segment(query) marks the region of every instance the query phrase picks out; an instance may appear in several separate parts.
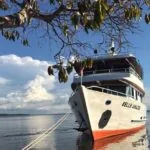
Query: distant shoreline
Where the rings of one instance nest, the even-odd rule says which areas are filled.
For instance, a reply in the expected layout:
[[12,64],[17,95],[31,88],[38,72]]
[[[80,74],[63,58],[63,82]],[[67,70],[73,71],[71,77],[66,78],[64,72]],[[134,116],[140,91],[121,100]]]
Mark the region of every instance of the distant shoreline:
[[[12,117],[15,116],[42,116],[55,115],[63,115],[67,113],[53,113],[55,114],[51,113],[53,114],[0,114],[0,117],[5,117],[9,116],[7,117],[12,116]],[[147,110],[147,112],[150,112],[150,110]],[[74,113],[70,113],[68,114],[72,114]]]
[[42,115],[40,116],[44,115],[42,116],[46,115],[44,116],[49,115],[64,115],[66,113],[60,113],[56,114],[0,114],[0,117],[7,116],[5,117],[10,116],[39,116]]

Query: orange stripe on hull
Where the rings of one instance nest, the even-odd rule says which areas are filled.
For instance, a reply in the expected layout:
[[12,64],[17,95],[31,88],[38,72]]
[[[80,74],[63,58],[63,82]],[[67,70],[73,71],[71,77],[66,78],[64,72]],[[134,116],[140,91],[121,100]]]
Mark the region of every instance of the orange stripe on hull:
[[95,140],[101,139],[113,136],[122,134],[130,132],[135,132],[144,128],[145,126],[146,125],[142,125],[142,126],[134,128],[129,129],[125,129],[113,130],[106,130],[94,131],[92,132],[93,134],[94,141]]

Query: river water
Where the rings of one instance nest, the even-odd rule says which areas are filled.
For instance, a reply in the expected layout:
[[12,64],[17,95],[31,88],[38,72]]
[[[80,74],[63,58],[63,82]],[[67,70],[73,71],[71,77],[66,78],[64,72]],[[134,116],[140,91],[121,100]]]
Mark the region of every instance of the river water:
[[[150,150],[149,145],[150,136],[148,132],[149,130],[150,132],[150,113],[147,113],[148,119],[147,124],[147,128],[139,131],[137,133],[127,134],[99,141],[92,143],[91,139],[87,134],[83,135],[72,128],[74,128],[78,126],[75,122],[75,118],[74,117],[72,113],[54,132],[53,132],[47,136],[44,140],[40,142],[31,149],[34,150],[89,150],[93,149],[98,150],[134,150]],[[35,139],[60,119],[63,115],[64,114],[61,114],[57,115],[28,115],[4,116],[0,115],[0,150],[20,150],[27,145],[33,140]]]

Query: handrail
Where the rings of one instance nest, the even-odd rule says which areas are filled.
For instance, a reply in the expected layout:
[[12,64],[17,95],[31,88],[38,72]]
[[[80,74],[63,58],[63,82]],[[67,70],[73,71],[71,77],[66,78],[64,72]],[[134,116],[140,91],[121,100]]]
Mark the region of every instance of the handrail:
[[[101,87],[97,86],[90,86],[85,88],[89,89],[94,88],[101,89],[101,93],[102,92],[110,94],[119,96],[123,96],[130,97],[134,99],[135,98],[131,95],[120,92],[106,88]],[[76,90],[72,92],[70,96],[71,98],[76,92]],[[112,93],[117,93],[115,94]],[[70,99],[70,98],[69,97],[69,99]]]
[[102,53],[94,55],[87,56],[83,56],[82,59],[89,57],[89,58],[93,58],[106,57],[112,57],[125,56],[133,56],[133,58],[136,54],[132,52],[133,53],[127,52],[120,52],[122,53],[117,53],[117,55],[115,55],[107,53]]
[[[90,71],[86,71],[84,72],[84,76],[93,74],[104,73],[120,72],[132,73],[136,76],[141,80],[143,79],[136,73],[134,69],[130,67],[131,68],[120,68],[108,69],[96,70]],[[76,73],[75,76],[76,77],[78,77]]]
[[87,71],[84,73],[95,72],[95,73],[98,72],[98,73],[101,72],[105,72],[103,73],[107,72],[111,72],[120,71],[128,72],[129,70],[129,68],[116,68],[112,69],[104,69],[91,71]]
[[138,75],[140,74],[136,73],[136,71],[132,68],[130,66],[129,70],[130,68],[129,72],[134,74],[135,75],[141,80],[143,79]]
[[[97,86],[90,86],[86,88],[89,88],[87,89],[96,88],[103,90],[101,91],[103,92],[111,94],[116,93],[117,96],[122,96],[120,95],[126,96],[130,96],[126,94],[121,92],[116,91],[109,89]],[[107,92],[105,92],[106,89]]]

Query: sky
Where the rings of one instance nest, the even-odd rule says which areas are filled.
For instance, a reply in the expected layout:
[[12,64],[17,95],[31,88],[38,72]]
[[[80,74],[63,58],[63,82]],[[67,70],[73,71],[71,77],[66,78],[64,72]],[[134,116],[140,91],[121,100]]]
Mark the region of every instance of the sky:
[[[47,72],[47,68],[49,65],[54,63],[53,56],[56,46],[50,41],[44,41],[44,45],[37,42],[36,36],[32,35],[32,42],[29,47],[25,47],[18,42],[11,42],[6,40],[2,37],[0,37],[0,99],[0,113],[32,113],[36,114],[51,113],[55,113],[70,112],[70,108],[68,104],[68,100],[71,93],[72,92],[70,86],[72,81],[73,75],[70,76],[68,83],[64,84],[59,84],[57,78],[53,76],[48,76]],[[128,51],[135,53],[140,62],[143,67],[144,71],[144,81],[146,94],[145,99],[145,103],[150,111],[150,76],[150,25],[146,25],[145,23],[141,22],[140,24],[142,32],[138,34],[134,34],[127,37],[133,44],[134,48],[132,48]],[[92,40],[98,40],[94,39],[94,35]]]

